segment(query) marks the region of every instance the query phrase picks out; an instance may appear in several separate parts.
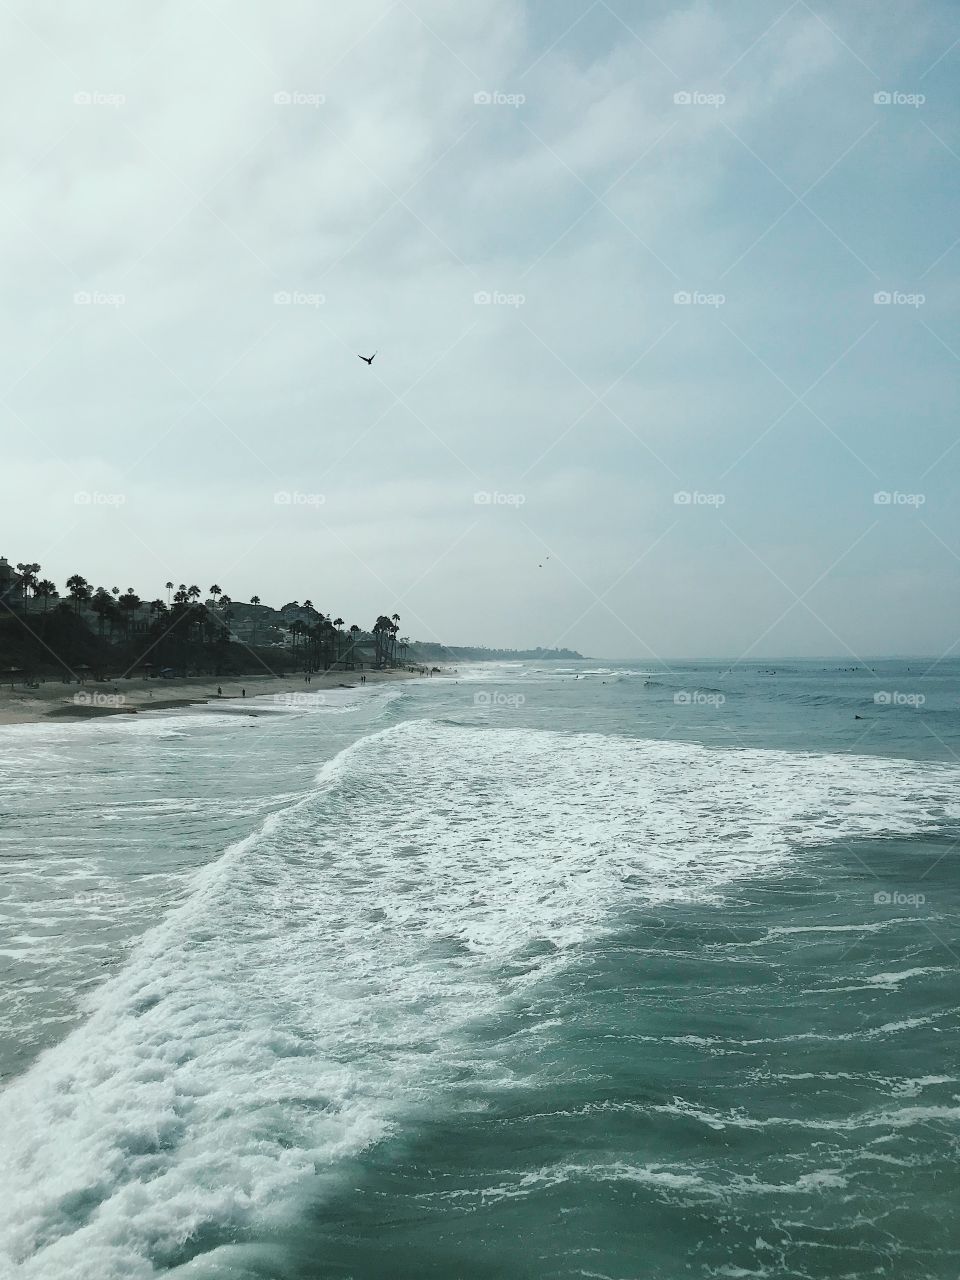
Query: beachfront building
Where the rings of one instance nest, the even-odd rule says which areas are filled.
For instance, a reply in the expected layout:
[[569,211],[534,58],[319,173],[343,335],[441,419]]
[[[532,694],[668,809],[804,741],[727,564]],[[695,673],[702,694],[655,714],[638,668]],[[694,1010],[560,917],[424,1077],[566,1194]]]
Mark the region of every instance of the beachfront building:
[[8,608],[15,608],[21,603],[21,577],[9,563],[5,556],[0,556],[0,605],[4,605]]

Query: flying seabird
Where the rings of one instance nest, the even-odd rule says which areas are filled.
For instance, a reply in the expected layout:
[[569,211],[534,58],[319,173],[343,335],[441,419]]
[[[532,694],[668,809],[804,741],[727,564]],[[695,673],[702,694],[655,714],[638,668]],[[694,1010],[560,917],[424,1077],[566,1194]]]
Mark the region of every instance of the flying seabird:
[[376,351],[369,357],[363,356],[358,354],[358,358],[364,361],[369,365],[371,365],[378,351]]

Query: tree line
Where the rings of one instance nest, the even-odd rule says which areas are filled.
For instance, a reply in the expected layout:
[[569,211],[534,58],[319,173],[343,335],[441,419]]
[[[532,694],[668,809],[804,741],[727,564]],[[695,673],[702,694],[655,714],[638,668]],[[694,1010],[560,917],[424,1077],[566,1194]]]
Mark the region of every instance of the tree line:
[[[135,630],[139,647],[156,659],[149,665],[194,666],[223,665],[229,651],[238,648],[231,626],[237,604],[216,582],[208,589],[213,608],[203,602],[200,586],[166,582],[167,599],[144,600],[133,587],[95,587],[77,572],[65,582],[66,597],[61,599],[55,583],[41,576],[40,564],[17,563],[20,607],[25,615],[70,614],[83,625],[82,610],[96,615],[96,635],[103,644],[128,646]],[[290,651],[306,670],[326,669],[336,663],[357,661],[359,643],[373,644],[375,666],[393,665],[406,659],[409,640],[399,636],[399,614],[380,614],[368,633],[355,623],[347,628],[342,617],[322,612],[309,598],[302,603],[290,601],[263,621],[271,632],[284,628],[290,636]],[[254,615],[250,648],[256,648],[259,619]],[[287,623],[282,617],[295,609],[300,616]],[[253,594],[248,604],[261,607],[261,597]]]

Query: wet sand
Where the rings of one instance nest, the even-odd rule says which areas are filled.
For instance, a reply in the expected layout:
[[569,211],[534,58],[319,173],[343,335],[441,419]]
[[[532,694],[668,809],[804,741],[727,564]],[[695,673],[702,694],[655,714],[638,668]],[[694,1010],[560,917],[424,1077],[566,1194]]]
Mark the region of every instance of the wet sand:
[[[355,672],[335,671],[312,673],[310,683],[305,682],[303,674],[278,677],[261,675],[215,678],[207,676],[167,679],[141,677],[99,683],[90,681],[81,685],[50,679],[36,689],[21,685],[0,687],[0,725],[41,722],[48,719],[83,718],[164,710],[210,702],[244,701],[242,692],[245,688],[247,699],[273,694],[316,693],[328,689],[359,686],[361,674],[366,676],[366,685],[413,678],[420,673],[404,670]],[[218,685],[222,690],[222,697],[217,694]]]

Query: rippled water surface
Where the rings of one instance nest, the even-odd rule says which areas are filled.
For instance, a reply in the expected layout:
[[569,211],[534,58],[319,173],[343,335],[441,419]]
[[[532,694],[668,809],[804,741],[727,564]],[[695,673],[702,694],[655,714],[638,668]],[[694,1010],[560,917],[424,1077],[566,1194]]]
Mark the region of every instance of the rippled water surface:
[[267,1277],[955,1277],[960,1271],[957,841],[960,836],[960,666],[893,662],[847,672],[830,663],[664,667],[587,663],[484,666],[428,680],[223,708],[0,729],[0,1072],[0,1273],[29,1280],[122,1280],[156,1276]]

